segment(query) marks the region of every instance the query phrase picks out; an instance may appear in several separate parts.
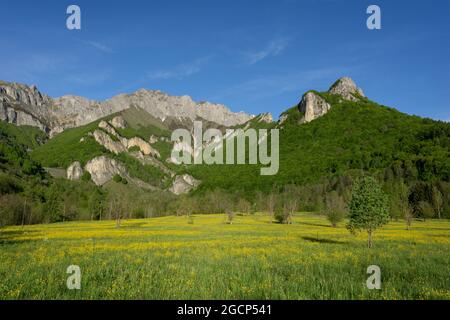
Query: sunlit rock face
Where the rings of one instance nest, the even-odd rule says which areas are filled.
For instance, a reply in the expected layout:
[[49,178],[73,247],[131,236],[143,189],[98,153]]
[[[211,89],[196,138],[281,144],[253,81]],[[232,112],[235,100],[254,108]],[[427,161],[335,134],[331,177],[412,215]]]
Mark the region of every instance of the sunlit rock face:
[[299,105],[299,111],[305,114],[301,122],[308,122],[312,121],[317,118],[322,116],[330,110],[331,106],[322,98],[318,95],[312,92],[307,92],[303,97]]
[[331,86],[328,93],[335,94],[342,96],[344,99],[352,101],[358,101],[360,96],[361,97],[365,97],[365,96],[361,88],[359,88],[351,78],[347,77],[343,77],[339,79]]
[[184,194],[189,192],[195,188],[201,183],[197,180],[191,176],[187,174],[183,174],[185,175],[176,176],[174,180],[173,184],[169,191],[177,195]]
[[122,176],[126,175],[126,170],[124,166],[117,161],[109,158],[105,156],[99,156],[89,161],[86,165],[84,169],[85,170],[90,173],[92,181],[97,185],[102,185],[109,181],[113,178],[116,173]]
[[67,172],[66,173],[67,179],[72,180],[80,180],[83,174],[83,170],[80,163],[81,162],[75,161],[67,168]]

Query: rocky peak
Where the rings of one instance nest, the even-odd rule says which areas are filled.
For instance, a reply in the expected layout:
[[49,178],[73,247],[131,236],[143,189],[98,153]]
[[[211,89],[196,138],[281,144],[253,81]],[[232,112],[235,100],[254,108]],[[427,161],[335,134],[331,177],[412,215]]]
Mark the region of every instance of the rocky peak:
[[38,106],[49,105],[51,101],[51,98],[43,94],[39,91],[35,85],[28,86],[23,84],[16,83],[12,83],[0,82],[0,94],[9,98],[12,102],[24,104],[30,106]]
[[261,113],[261,114],[257,116],[258,120],[258,122],[271,123],[273,122],[273,119],[272,114],[267,112],[268,113]]
[[45,117],[45,120],[41,119],[42,115],[47,114],[47,109],[51,100],[47,95],[41,94],[35,86],[31,86],[15,83],[7,83],[0,80],[0,120],[17,125],[26,125],[35,126],[44,131],[48,131],[48,127],[47,124],[51,121],[52,117]]
[[111,124],[114,128],[119,129],[125,129],[127,124],[126,123],[125,119],[121,116],[116,116],[111,120]]
[[358,96],[360,96],[365,97],[365,96],[361,88],[359,88],[351,78],[347,77],[343,77],[339,79],[330,87],[330,88],[328,92],[332,94],[334,94],[341,95],[344,99],[353,101],[357,101],[359,100]]

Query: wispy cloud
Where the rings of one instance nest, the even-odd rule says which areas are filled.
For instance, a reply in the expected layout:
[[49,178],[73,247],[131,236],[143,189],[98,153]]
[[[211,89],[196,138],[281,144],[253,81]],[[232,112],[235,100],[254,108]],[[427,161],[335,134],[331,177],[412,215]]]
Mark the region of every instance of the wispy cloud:
[[95,72],[83,73],[79,72],[77,73],[73,72],[68,74],[65,79],[66,80],[70,83],[73,84],[80,86],[93,86],[102,84],[108,81],[111,77],[111,72],[106,70],[98,70]]
[[153,80],[162,80],[175,79],[180,80],[184,78],[195,74],[201,71],[204,66],[210,59],[210,57],[204,57],[195,60],[189,63],[179,65],[171,69],[162,70],[158,70],[150,72],[146,75],[146,79]]
[[104,44],[101,43],[96,41],[83,41],[83,43],[96,49],[105,53],[113,53],[114,51],[109,47]]
[[273,40],[263,49],[259,51],[253,52],[247,52],[243,53],[248,63],[252,65],[260,61],[269,57],[273,57],[278,55],[285,50],[289,43],[289,38],[278,38]]

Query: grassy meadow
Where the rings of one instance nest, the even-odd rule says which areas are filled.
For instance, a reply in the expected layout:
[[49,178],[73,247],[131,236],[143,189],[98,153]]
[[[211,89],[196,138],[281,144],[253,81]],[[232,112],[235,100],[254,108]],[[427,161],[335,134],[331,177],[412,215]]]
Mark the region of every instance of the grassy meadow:
[[[7,227],[0,229],[0,299],[450,299],[450,220],[414,221],[410,231],[406,231],[404,222],[392,222],[375,233],[375,246],[371,249],[366,248],[366,234],[350,235],[343,222],[336,228],[331,228],[324,217],[299,212],[295,217],[292,225],[270,223],[268,217],[262,214],[236,216],[232,224],[226,224],[226,215],[195,215],[192,222],[184,216],[177,216],[123,221],[120,228],[116,228],[115,221],[70,222],[41,225]],[[66,270],[69,265],[79,265],[82,273],[82,290],[69,290],[66,286],[67,275]],[[378,265],[381,269],[382,290],[369,290],[366,286],[366,270],[369,265]]]

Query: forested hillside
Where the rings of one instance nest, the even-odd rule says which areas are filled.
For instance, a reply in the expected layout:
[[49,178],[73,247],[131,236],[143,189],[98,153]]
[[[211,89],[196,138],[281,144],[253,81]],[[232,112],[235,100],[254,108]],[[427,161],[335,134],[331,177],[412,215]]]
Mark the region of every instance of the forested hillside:
[[414,204],[423,201],[432,202],[432,189],[436,188],[445,195],[448,210],[450,167],[450,124],[446,123],[404,114],[394,109],[379,105],[365,98],[356,102],[344,100],[335,95],[315,92],[332,105],[331,110],[325,115],[309,123],[300,123],[302,115],[296,106],[286,111],[288,116],[280,131],[280,165],[278,174],[271,176],[260,176],[259,165],[198,165],[187,168],[188,172],[203,181],[197,193],[202,193],[215,188],[220,188],[233,193],[237,192],[250,199],[254,199],[259,191],[267,194],[271,192],[280,193],[287,185],[296,186],[302,200],[300,204],[310,208],[319,208],[324,201],[326,194],[334,190],[345,196],[348,192],[354,178],[366,174],[374,175],[383,182],[386,189],[394,198],[397,184],[406,183],[411,190]]

